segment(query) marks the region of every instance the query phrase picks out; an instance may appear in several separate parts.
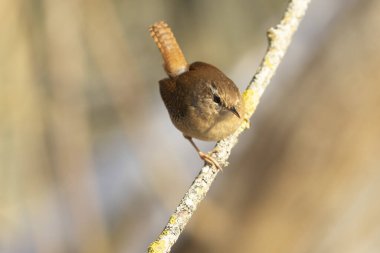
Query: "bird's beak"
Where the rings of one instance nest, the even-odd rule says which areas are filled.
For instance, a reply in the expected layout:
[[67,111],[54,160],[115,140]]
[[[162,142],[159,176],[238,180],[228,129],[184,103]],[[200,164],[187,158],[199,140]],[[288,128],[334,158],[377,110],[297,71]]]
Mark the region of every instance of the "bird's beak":
[[240,114],[238,112],[235,107],[231,107],[233,108],[229,108],[229,112],[230,111],[239,118],[241,118]]

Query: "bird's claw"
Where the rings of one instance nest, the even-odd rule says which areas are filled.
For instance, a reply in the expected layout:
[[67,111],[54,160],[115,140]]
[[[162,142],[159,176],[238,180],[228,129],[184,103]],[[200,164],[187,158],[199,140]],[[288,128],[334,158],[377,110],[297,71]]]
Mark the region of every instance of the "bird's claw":
[[222,170],[222,169],[218,162],[213,158],[209,155],[202,152],[199,152],[199,154],[200,158],[206,162],[207,163],[215,167],[216,169],[221,170]]

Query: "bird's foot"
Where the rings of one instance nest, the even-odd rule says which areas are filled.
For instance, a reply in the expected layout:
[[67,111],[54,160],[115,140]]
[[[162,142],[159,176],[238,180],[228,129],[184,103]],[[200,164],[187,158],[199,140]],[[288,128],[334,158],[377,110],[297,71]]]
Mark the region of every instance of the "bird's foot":
[[222,169],[218,162],[213,158],[211,156],[200,151],[198,153],[201,159],[205,161],[207,163],[213,166],[217,169],[219,170],[223,170]]

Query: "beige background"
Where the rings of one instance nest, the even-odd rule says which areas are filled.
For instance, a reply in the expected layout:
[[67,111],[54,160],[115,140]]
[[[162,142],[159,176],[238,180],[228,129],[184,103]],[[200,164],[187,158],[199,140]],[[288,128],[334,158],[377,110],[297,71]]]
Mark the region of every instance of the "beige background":
[[[111,1],[1,0],[0,5],[0,252],[80,252],[143,252],[160,231],[202,164],[190,145],[172,125],[159,96],[157,81],[164,77],[160,56],[147,30],[149,24],[162,19],[170,24],[189,61],[202,60],[216,65],[235,81],[241,90],[247,85],[264,53],[266,45],[265,31],[279,21],[287,1],[149,1],[115,0]],[[314,0],[274,80],[266,92],[252,121],[252,128],[243,134],[237,147],[233,150],[230,166],[219,175],[212,189],[172,252],[362,252],[378,252],[380,248],[380,208],[378,199],[380,175],[380,56],[379,1]],[[210,149],[213,145],[201,143],[202,150]]]

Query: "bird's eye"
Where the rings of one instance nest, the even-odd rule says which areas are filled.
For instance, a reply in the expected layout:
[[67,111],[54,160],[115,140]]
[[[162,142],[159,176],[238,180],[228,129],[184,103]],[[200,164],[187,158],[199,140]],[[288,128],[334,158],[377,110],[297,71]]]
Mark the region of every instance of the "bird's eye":
[[221,100],[219,96],[215,94],[213,96],[213,101],[218,104],[220,105],[221,104]]

